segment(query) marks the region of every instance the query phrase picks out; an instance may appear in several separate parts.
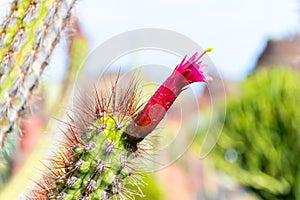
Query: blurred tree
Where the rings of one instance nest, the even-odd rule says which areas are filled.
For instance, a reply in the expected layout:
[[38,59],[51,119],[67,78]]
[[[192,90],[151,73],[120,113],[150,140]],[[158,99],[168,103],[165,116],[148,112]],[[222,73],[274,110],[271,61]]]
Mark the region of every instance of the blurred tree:
[[227,104],[227,112],[223,131],[218,142],[214,148],[210,155],[218,168],[237,179],[242,184],[249,188],[263,199],[300,199],[300,114],[299,110],[300,100],[300,75],[298,71],[282,68],[274,68],[272,69],[261,69],[246,79],[242,85],[242,90],[239,95],[230,97]]

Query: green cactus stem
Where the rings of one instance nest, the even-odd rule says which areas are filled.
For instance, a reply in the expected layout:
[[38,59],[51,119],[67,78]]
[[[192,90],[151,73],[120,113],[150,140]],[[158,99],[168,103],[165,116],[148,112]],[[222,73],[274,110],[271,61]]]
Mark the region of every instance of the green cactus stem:
[[72,8],[74,7],[75,0],[66,1],[60,0],[47,0],[43,1],[35,0],[20,0],[11,2],[11,10],[2,24],[0,28],[0,35],[2,39],[0,46],[0,135],[0,148],[2,149],[10,132],[17,127],[18,119],[32,91],[38,83],[44,70],[48,63],[54,48],[59,41],[62,32],[70,17]]
[[183,59],[181,63],[176,67],[174,71],[158,89],[155,93],[145,105],[143,109],[139,110],[139,95],[137,84],[131,83],[127,90],[117,90],[118,86],[117,81],[110,90],[107,97],[107,92],[99,93],[96,90],[94,101],[84,101],[83,104],[78,106],[79,110],[74,112],[75,117],[71,117],[64,132],[66,139],[48,167],[48,171],[38,183],[31,193],[29,199],[34,199],[95,200],[99,199],[103,200],[115,198],[118,199],[130,199],[136,192],[131,190],[125,185],[134,184],[139,188],[142,184],[138,175],[140,171],[138,159],[147,155],[146,151],[148,143],[144,140],[146,136],[152,132],[175,100],[185,87],[194,82],[205,82],[209,79],[202,70],[205,66],[200,60],[207,50],[202,54],[195,53],[189,60]]
[[37,187],[30,195],[29,199],[108,199],[114,196],[125,198],[129,198],[134,192],[126,188],[126,184],[138,185],[139,179],[136,175],[138,167],[134,165],[135,158],[139,157],[140,149],[133,151],[124,141],[124,131],[130,121],[130,117],[133,116],[138,108],[137,101],[137,93],[136,86],[132,86],[116,99],[114,94],[110,94],[107,102],[102,95],[96,94],[95,102],[89,103],[85,103],[76,116],[70,119],[65,132],[66,140],[62,145],[61,149],[52,160],[52,164],[48,167],[48,171],[37,185]]

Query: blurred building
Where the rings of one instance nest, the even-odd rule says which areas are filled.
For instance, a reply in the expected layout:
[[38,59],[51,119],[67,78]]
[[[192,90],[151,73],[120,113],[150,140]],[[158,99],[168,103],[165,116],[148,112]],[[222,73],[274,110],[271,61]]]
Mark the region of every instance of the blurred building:
[[265,48],[259,57],[256,64],[256,69],[263,67],[268,67],[276,65],[282,65],[289,66],[296,69],[300,70],[300,35],[297,35],[290,38],[286,38],[278,40],[269,40],[267,43]]

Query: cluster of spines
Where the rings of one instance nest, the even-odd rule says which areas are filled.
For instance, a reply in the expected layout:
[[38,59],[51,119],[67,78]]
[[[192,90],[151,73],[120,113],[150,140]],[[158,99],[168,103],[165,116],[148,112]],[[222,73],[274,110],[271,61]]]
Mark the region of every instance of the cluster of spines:
[[83,102],[78,111],[75,110],[75,117],[70,117],[70,121],[67,125],[67,129],[64,133],[67,139],[54,159],[48,168],[49,173],[46,173],[41,181],[37,183],[37,188],[33,190],[29,199],[83,200],[108,199],[115,197],[119,199],[130,198],[133,193],[125,187],[126,183],[135,184],[139,189],[139,185],[133,175],[138,168],[135,164],[136,158],[146,155],[145,151],[141,147],[141,143],[156,127],[177,97],[182,92],[184,87],[194,82],[206,82],[207,78],[203,69],[204,66],[200,60],[206,52],[212,49],[207,49],[204,53],[200,54],[196,53],[189,59],[181,62],[145,105],[143,109],[138,109],[140,108],[137,90],[137,84],[131,83],[129,88],[124,92],[117,89],[117,80],[108,93],[102,92],[99,94],[96,90],[95,99],[91,102]]
[[79,200],[96,199],[109,199],[113,198],[126,199],[131,199],[133,195],[140,192],[129,190],[125,185],[132,184],[139,188],[139,177],[136,175],[138,170],[134,163],[140,156],[140,150],[136,147],[132,149],[132,145],[127,143],[125,130],[132,117],[135,115],[138,109],[136,87],[134,86],[116,96],[116,87],[114,86],[111,93],[108,98],[104,98],[104,94],[96,92],[96,97],[92,104],[84,102],[85,107],[80,109],[75,117],[71,117],[64,132],[66,139],[59,151],[51,161],[50,165],[47,165],[48,171],[43,177],[41,181],[37,182],[36,187],[29,196],[29,199],[62,199],[66,200],[73,199]]
[[40,79],[42,73],[48,62],[54,48],[59,41],[62,32],[70,17],[73,6],[74,8],[75,0],[66,1],[62,0],[16,0],[11,3],[11,8],[0,28],[0,107],[0,149],[2,148],[7,137],[18,121],[20,113],[26,105],[28,98]]

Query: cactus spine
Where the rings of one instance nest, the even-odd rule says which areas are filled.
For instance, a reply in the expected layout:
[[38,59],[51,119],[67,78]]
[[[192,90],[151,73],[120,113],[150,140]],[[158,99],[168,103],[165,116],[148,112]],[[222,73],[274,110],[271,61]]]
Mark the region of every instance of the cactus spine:
[[93,102],[85,102],[80,108],[75,117],[70,117],[69,123],[67,123],[67,129],[64,133],[67,141],[63,143],[61,149],[53,159],[51,164],[48,167],[48,171],[38,183],[36,188],[32,191],[29,199],[35,199],[94,200],[99,199],[103,200],[115,198],[120,199],[129,199],[133,197],[134,192],[128,189],[125,184],[134,184],[139,188],[137,172],[139,168],[136,159],[144,157],[147,144],[144,139],[153,131],[177,97],[182,92],[185,87],[194,82],[206,82],[208,78],[202,70],[205,66],[200,60],[207,50],[202,54],[195,53],[190,59],[181,62],[145,105],[143,109],[139,110],[139,103],[138,98],[137,85],[131,83],[129,88],[124,92],[117,92],[117,83],[112,87],[108,96],[104,93],[100,93],[100,96],[96,90],[95,98]]
[[66,1],[58,0],[16,0],[11,3],[11,8],[6,18],[0,28],[0,84],[1,82],[0,91],[0,147],[3,147],[8,136],[16,127],[21,112],[26,105],[26,103],[32,91],[38,83],[41,77],[42,72],[47,65],[50,57],[54,48],[59,41],[62,31],[66,25],[70,17],[75,0]]
[[140,149],[133,149],[125,142],[126,134],[124,131],[130,121],[129,119],[134,115],[138,107],[136,99],[137,95],[136,88],[134,85],[121,95],[116,97],[112,92],[107,99],[101,94],[96,93],[94,102],[90,103],[85,103],[76,116],[70,119],[65,132],[66,139],[57,155],[52,159],[52,163],[48,167],[48,171],[37,185],[28,199],[109,199],[115,196],[128,199],[132,195],[132,191],[126,189],[125,185],[130,184],[137,185],[138,179],[135,175],[137,170],[134,161],[139,155]]

